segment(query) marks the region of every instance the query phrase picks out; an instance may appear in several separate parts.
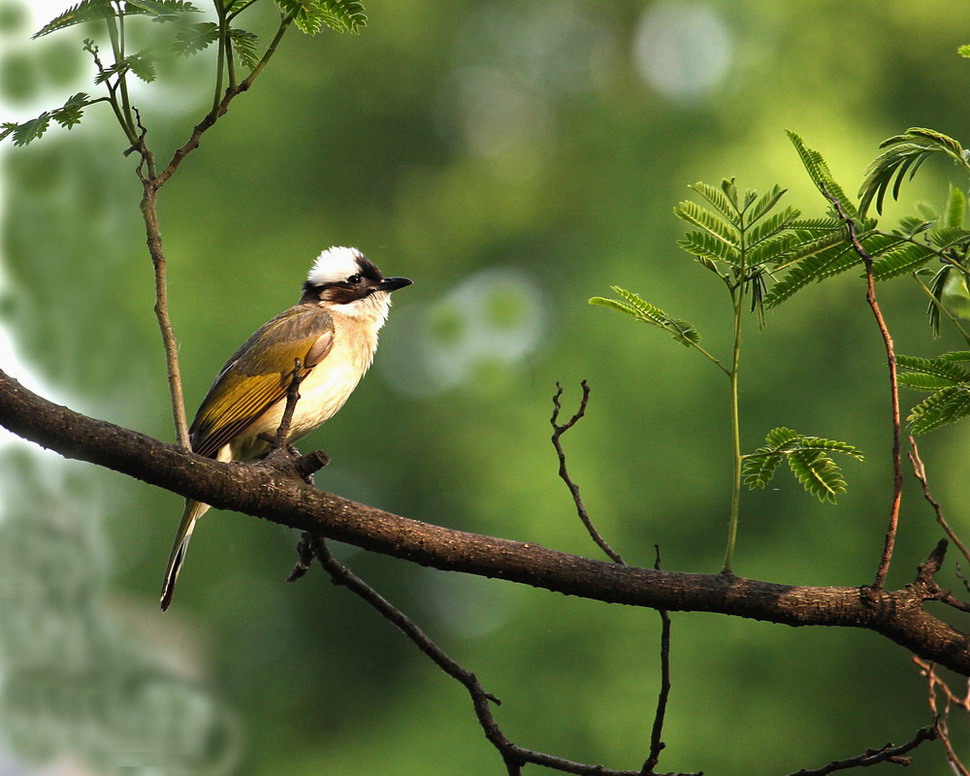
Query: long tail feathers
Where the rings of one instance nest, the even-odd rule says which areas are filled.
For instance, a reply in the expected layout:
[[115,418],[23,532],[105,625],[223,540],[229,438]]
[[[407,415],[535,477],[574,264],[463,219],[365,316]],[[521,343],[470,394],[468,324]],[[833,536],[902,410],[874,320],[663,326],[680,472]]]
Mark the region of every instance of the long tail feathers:
[[167,610],[174,596],[175,585],[189,545],[197,520],[209,509],[209,505],[193,500],[187,499],[164,577],[160,600],[162,611]]

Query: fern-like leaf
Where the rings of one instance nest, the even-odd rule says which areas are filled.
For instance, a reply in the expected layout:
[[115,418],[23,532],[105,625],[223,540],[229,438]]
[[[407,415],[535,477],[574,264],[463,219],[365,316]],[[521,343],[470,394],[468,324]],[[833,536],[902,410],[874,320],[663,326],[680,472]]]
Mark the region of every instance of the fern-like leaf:
[[931,260],[938,257],[938,252],[927,246],[915,243],[902,243],[887,250],[879,260],[873,262],[873,275],[876,280],[883,281],[919,270]]
[[738,250],[721,239],[715,237],[708,232],[690,231],[685,234],[683,239],[678,241],[678,245],[685,251],[696,257],[703,258],[716,262],[721,262],[732,265],[737,265],[740,259],[740,254]]
[[641,321],[665,330],[677,340],[686,346],[700,342],[700,335],[690,323],[684,320],[670,317],[665,312],[644,300],[636,294],[616,286],[611,286],[612,291],[623,297],[623,301],[598,297],[589,298],[589,304],[611,308]]
[[362,3],[351,0],[276,0],[277,4],[285,14],[292,15],[297,26],[305,34],[314,35],[320,32],[325,26],[337,32],[347,32],[356,35],[366,25],[367,19]]
[[198,13],[199,9],[185,0],[126,0],[125,7],[125,14],[145,14],[153,17],[153,21],[172,21],[182,14],[187,13]]
[[833,198],[837,199],[847,214],[851,217],[855,217],[858,213],[857,209],[833,177],[826,162],[820,152],[806,146],[800,136],[792,131],[788,131],[788,135],[811,179],[827,199]]
[[907,173],[911,180],[922,164],[935,153],[941,153],[962,164],[965,169],[970,170],[964,149],[956,140],[934,130],[917,127],[883,141],[880,146],[886,149],[867,167],[867,176],[860,189],[860,212],[865,213],[870,203],[875,199],[877,211],[881,213],[886,192],[894,179],[892,195],[897,200],[903,178]]
[[35,39],[65,28],[86,22],[107,18],[114,15],[115,11],[110,0],[80,0],[82,1],[70,7],[45,25],[31,37]]
[[217,41],[219,36],[219,26],[213,22],[204,22],[189,25],[175,33],[175,39],[171,50],[178,56],[190,56],[198,53]]
[[829,453],[841,453],[862,461],[864,457],[857,447],[844,442],[799,434],[790,428],[780,427],[770,431],[766,437],[765,445],[746,457],[742,467],[742,475],[749,488],[766,487],[783,458],[787,461],[790,469],[806,490],[821,499],[834,502],[837,495],[845,491],[846,485],[839,466],[829,457]]
[[897,354],[896,361],[901,381],[907,374],[930,376],[940,381],[940,385],[935,387],[953,386],[963,383],[970,383],[970,371],[960,366],[958,362],[960,354],[945,354],[940,357],[931,359],[901,354]]
[[912,410],[907,419],[910,424],[911,431],[916,434],[922,434],[959,420],[970,415],[970,385],[963,384],[955,386],[949,386],[929,395]]
[[260,60],[258,35],[241,29],[234,28],[229,31],[230,40],[233,48],[243,66],[251,70],[257,67]]
[[687,186],[699,194],[718,210],[729,222],[736,223],[739,217],[739,206],[736,200],[729,197],[726,191],[730,191],[734,185],[734,178],[722,182],[721,189],[701,181]]
[[775,185],[759,198],[745,214],[748,227],[753,225],[773,209],[780,199],[788,190]]
[[683,220],[701,229],[722,242],[728,247],[737,248],[740,240],[740,232],[734,224],[721,218],[713,212],[688,199],[679,203],[674,209],[675,214]]
[[838,495],[846,491],[846,483],[840,468],[832,459],[820,452],[796,450],[787,455],[787,461],[790,469],[806,491],[814,495],[820,500],[835,503]]
[[767,218],[760,223],[750,228],[745,237],[745,244],[749,249],[774,236],[791,225],[801,213],[793,207],[788,207],[783,210]]

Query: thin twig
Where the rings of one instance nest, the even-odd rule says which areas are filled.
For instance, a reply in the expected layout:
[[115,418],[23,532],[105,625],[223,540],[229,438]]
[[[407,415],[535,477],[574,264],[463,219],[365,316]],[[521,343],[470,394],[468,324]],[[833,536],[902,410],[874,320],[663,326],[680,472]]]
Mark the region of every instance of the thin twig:
[[935,512],[937,521],[949,539],[955,544],[966,559],[970,562],[970,553],[968,549],[954,532],[945,519],[941,506],[930,493],[923,463],[920,457],[918,447],[913,436],[908,436],[911,449],[908,455],[913,467],[915,477],[920,482],[925,500],[929,503]]
[[502,732],[492,714],[490,703],[501,704],[497,698],[484,690],[476,677],[451,658],[406,615],[389,602],[347,567],[335,559],[323,538],[305,533],[301,541],[300,558],[290,577],[298,580],[309,568],[309,556],[314,556],[329,574],[334,583],[348,588],[396,627],[443,671],[463,685],[471,697],[476,715],[486,737],[501,754],[509,776],[519,776],[522,766],[529,763],[580,776],[639,776],[639,772],[612,770],[599,765],[590,765],[523,748],[510,741]]
[[[936,675],[934,663],[921,660],[918,656],[913,656],[913,660],[920,668],[922,673],[927,679],[927,701],[931,712],[934,716],[934,731],[944,748],[948,764],[957,776],[970,776],[970,772],[959,758],[950,740],[948,728],[948,720],[951,704],[955,704],[967,711],[970,698],[970,688],[966,697],[962,699],[955,695],[946,683]],[[937,694],[938,689],[943,692],[944,704],[942,711],[938,709]]]
[[583,504],[578,485],[570,477],[567,470],[565,454],[560,441],[561,436],[578,422],[585,414],[590,394],[590,390],[587,381],[583,379],[581,383],[583,394],[579,408],[575,414],[564,424],[558,424],[561,408],[561,397],[564,389],[560,382],[556,383],[557,390],[553,398],[554,409],[550,422],[553,429],[551,440],[556,450],[559,462],[559,476],[564,481],[572,496],[579,517],[592,539],[608,557],[616,563],[626,565],[619,553],[615,552],[594,527]]
[[837,761],[833,761],[815,770],[803,769],[793,773],[788,776],[826,776],[836,771],[859,767],[867,767],[885,762],[889,762],[904,766],[911,764],[911,758],[904,755],[926,741],[937,739],[937,731],[933,725],[921,728],[910,741],[898,746],[888,744],[878,749],[871,749],[855,757]]
[[851,245],[864,263],[867,283],[867,301],[873,313],[885,346],[889,374],[893,435],[893,446],[892,450],[894,471],[893,490],[889,521],[885,536],[883,552],[871,588],[877,591],[883,589],[892,557],[897,529],[901,501],[903,480],[901,450],[900,413],[896,361],[893,342],[876,298],[872,258],[862,245],[858,237],[855,221],[848,214],[837,197],[830,194],[823,185],[822,193],[833,205],[838,216],[846,225]]
[[[658,763],[661,752],[666,746],[662,739],[662,733],[667,703],[671,687],[670,676],[670,636],[671,622],[667,610],[658,610],[662,623],[660,656],[661,660],[661,687],[651,733],[650,748],[649,755],[641,770],[641,776],[651,776]],[[659,545],[655,545],[656,556],[654,568],[659,571],[661,567],[661,557]]]

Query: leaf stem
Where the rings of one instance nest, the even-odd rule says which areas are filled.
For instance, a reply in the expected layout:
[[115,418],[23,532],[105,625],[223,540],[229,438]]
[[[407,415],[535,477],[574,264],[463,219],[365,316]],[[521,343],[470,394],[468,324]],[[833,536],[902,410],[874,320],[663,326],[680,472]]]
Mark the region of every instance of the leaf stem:
[[732,290],[732,302],[734,309],[734,318],[732,360],[731,368],[729,372],[732,434],[733,471],[732,492],[727,545],[722,573],[732,574],[734,549],[736,541],[739,519],[742,476],[742,459],[740,447],[740,427],[738,389],[741,347],[742,317],[743,312],[742,287],[739,285]]
[[913,273],[912,276],[917,283],[930,299],[932,305],[945,315],[959,332],[966,342],[970,345],[970,333],[961,325],[957,316],[950,311],[933,293],[931,289],[927,286],[917,274]]

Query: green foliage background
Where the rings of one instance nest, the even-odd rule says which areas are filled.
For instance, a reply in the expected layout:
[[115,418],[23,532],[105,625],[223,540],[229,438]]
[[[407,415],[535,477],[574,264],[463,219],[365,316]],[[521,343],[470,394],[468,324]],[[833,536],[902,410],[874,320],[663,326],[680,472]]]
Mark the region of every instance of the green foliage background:
[[[373,0],[362,35],[287,36],[277,58],[162,192],[162,225],[188,402],[195,406],[224,359],[254,328],[294,301],[312,257],[329,244],[357,245],[385,270],[417,281],[397,297],[375,366],[342,413],[307,440],[334,458],[318,485],[417,519],[595,556],[556,472],[548,422],[555,380],[577,401],[583,377],[593,387],[589,415],[565,439],[571,468],[597,526],[631,563],[651,565],[659,543],[666,569],[719,570],[731,477],[727,393],[717,372],[665,335],[585,304],[617,282],[697,326],[711,351],[728,349],[731,323],[718,286],[675,245],[684,229],[671,210],[690,182],[731,176],[762,191],[779,182],[806,216],[825,209],[783,131],[790,127],[825,154],[838,180],[854,191],[880,140],[910,126],[931,126],[968,143],[970,64],[954,55],[970,33],[964,9],[942,0],[841,3],[712,2]],[[298,537],[274,525],[214,511],[200,524],[172,612],[157,613],[157,590],[180,508],[178,497],[87,466],[3,451],[2,588],[3,762],[39,763],[74,752],[92,773],[124,772],[103,741],[123,741],[140,773],[484,774],[501,772],[501,762],[478,731],[465,694],[385,623],[315,570],[297,585],[284,585]],[[151,271],[137,210],[139,191],[119,133],[94,106],[81,126],[3,155],[4,325],[49,392],[84,411],[171,440],[163,359],[152,313]],[[746,451],[781,424],[852,442],[867,453],[867,463],[843,462],[850,488],[835,507],[806,497],[790,477],[743,496],[736,572],[785,583],[856,585],[872,580],[891,497],[890,433],[884,355],[858,278],[851,272],[770,312],[763,333],[748,319],[741,401]],[[798,630],[701,614],[673,615],[673,691],[661,767],[718,774],[784,773],[906,738],[928,721],[923,684],[902,650],[865,632]],[[576,759],[633,769],[645,755],[659,678],[657,615],[424,569],[346,549],[347,562],[420,623],[503,701],[497,716],[514,741]],[[90,89],[90,69],[69,31],[28,45],[22,2],[0,3],[0,111],[27,111],[38,95]],[[161,67],[162,96],[138,98],[154,145],[175,148],[210,101],[204,55]],[[728,46],[724,78],[695,93],[671,96],[641,77],[636,47],[659,51],[664,41],[641,30],[682,22],[695,38],[666,58],[685,75]],[[926,437],[921,447],[936,495],[960,530],[967,498],[967,428],[959,424]],[[929,340],[919,289],[904,277],[879,289],[900,352],[929,357],[962,344]],[[910,477],[890,585],[904,585],[936,541],[935,526]],[[947,179],[966,182],[936,159],[903,194],[944,206]],[[80,689],[61,703],[29,690],[32,678],[66,674]],[[910,773],[942,773],[942,752],[924,747]],[[24,545],[13,541],[15,525],[47,526]],[[108,684],[116,714],[92,713]]]

